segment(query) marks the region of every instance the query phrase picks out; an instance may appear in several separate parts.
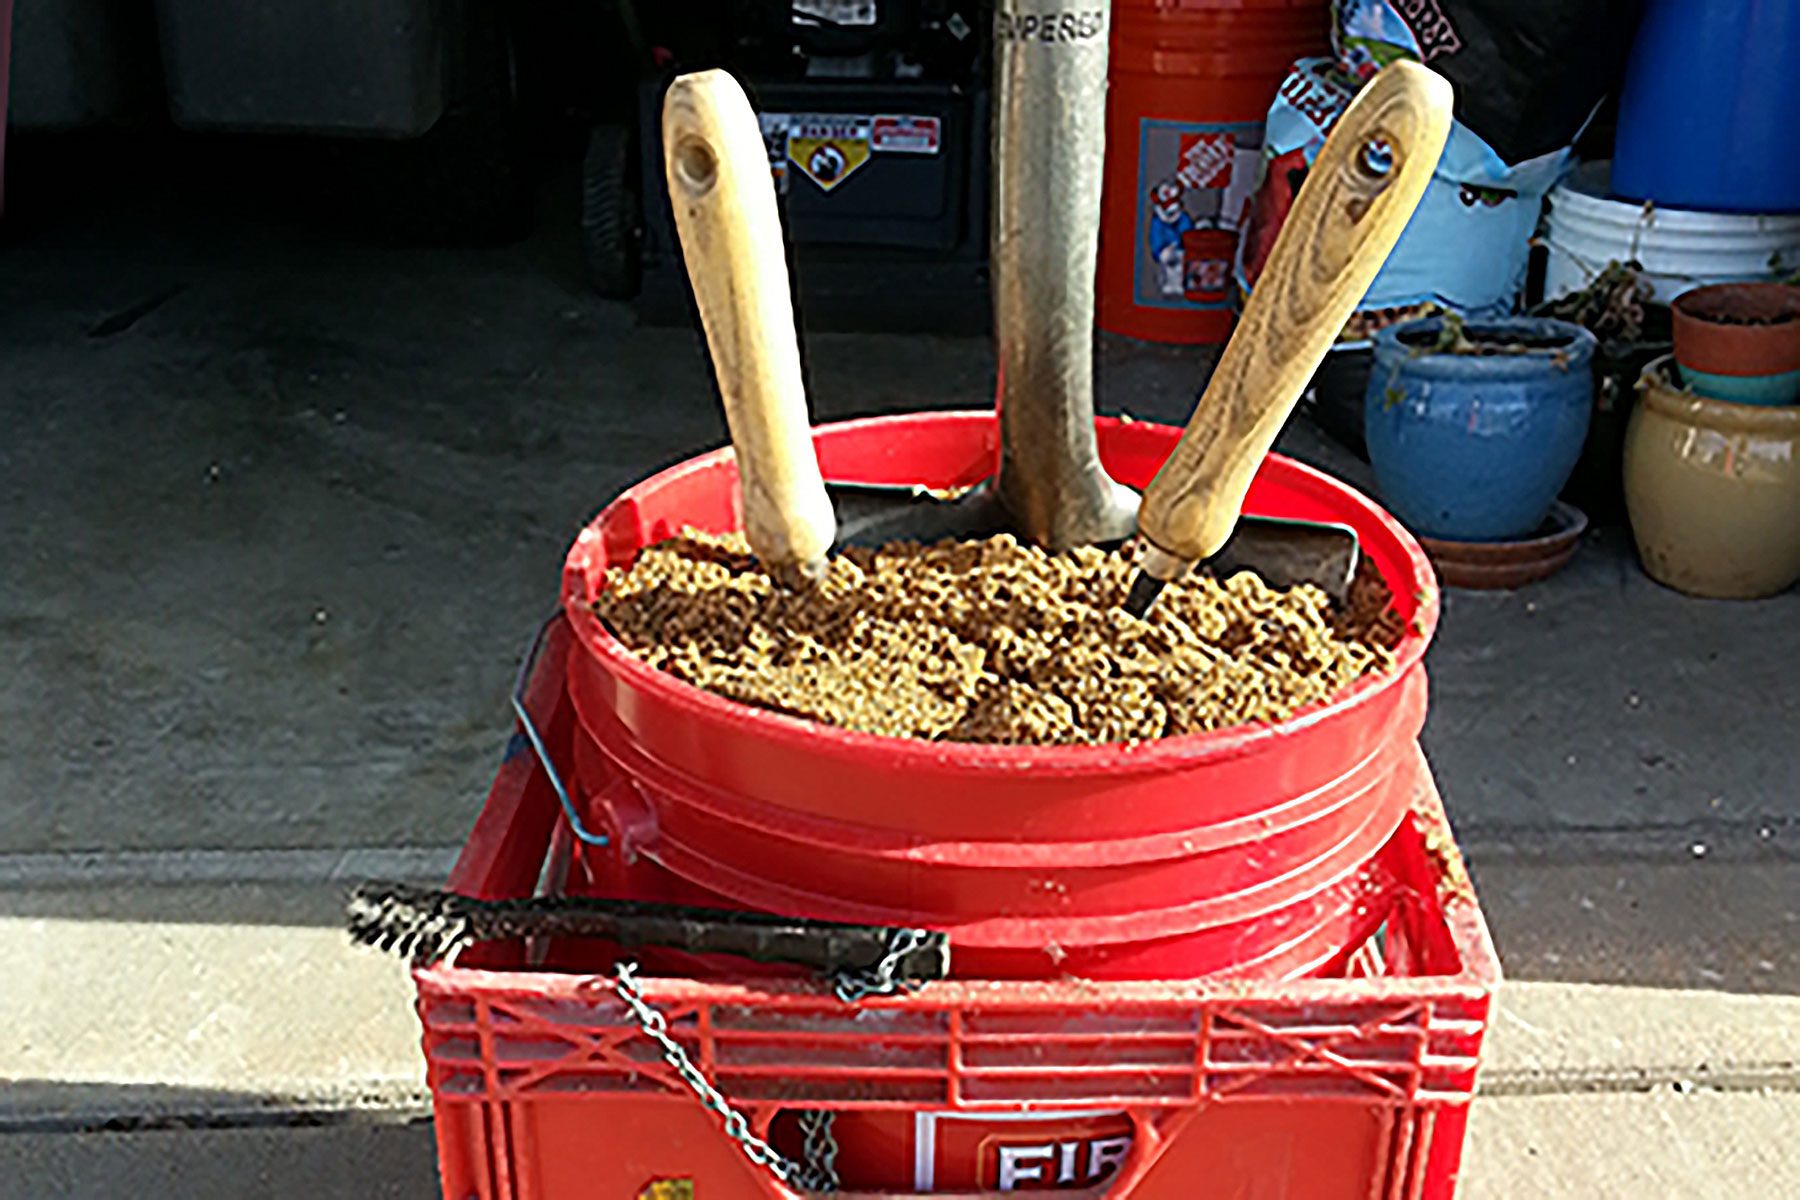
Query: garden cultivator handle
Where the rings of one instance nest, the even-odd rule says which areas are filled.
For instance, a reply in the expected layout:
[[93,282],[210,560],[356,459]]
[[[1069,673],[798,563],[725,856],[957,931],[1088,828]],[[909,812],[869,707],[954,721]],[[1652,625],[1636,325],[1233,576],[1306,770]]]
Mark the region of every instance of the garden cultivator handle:
[[739,84],[726,72],[714,70],[677,77],[664,100],[662,131],[668,188],[686,267],[698,304],[737,457],[745,531],[754,553],[771,575],[793,585],[822,577],[837,531],[813,446],[779,219],[766,148],[755,113]]

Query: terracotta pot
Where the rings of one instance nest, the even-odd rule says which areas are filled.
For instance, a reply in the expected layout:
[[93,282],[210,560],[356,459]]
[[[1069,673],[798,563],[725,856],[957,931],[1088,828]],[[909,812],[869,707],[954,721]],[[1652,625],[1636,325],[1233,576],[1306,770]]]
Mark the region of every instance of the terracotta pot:
[[1474,590],[1513,589],[1546,579],[1560,571],[1574,557],[1589,519],[1576,507],[1558,500],[1544,524],[1533,536],[1518,540],[1467,542],[1419,537],[1444,586]]
[[1711,398],[1749,404],[1790,405],[1800,398],[1800,287],[1774,283],[1726,283],[1684,292],[1673,304],[1674,350],[1684,381],[1696,392]]
[[1634,535],[1645,570],[1659,582],[1691,595],[1746,600],[1776,594],[1800,580],[1800,407],[1745,405],[1713,400],[1679,389],[1670,379],[1672,363],[1667,356],[1648,365],[1640,381],[1640,399],[1627,432],[1624,467],[1625,492]]

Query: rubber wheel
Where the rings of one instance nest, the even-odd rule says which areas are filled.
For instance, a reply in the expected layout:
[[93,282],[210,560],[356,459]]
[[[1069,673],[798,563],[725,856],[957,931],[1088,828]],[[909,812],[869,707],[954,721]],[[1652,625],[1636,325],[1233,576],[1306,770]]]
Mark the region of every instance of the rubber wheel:
[[628,127],[602,123],[591,130],[583,167],[582,229],[584,262],[587,279],[595,291],[608,298],[629,299],[637,294],[640,278],[641,203],[637,185],[636,143]]

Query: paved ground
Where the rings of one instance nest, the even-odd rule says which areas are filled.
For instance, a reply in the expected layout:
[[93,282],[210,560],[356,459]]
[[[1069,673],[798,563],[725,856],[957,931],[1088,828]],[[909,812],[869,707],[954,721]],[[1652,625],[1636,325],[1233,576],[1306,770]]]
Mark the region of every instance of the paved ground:
[[[1720,1200],[1790,1194],[1797,1169],[1790,1132],[1800,1117],[1800,1099],[1791,1094],[1770,1098],[1707,1092],[1684,1094],[1665,1089],[1643,1094],[1590,1097],[1501,1097],[1483,1101],[1473,1121],[1461,1200],[1517,1200],[1521,1197],[1619,1198],[1652,1196]],[[130,1134],[23,1135],[0,1139],[0,1200],[75,1200],[127,1194],[200,1200],[355,1198],[359,1200],[436,1200],[439,1194],[432,1178],[434,1147],[428,1123],[356,1123],[310,1128]],[[18,1190],[21,1168],[30,1172],[29,1190]]]
[[[511,249],[455,253],[370,249],[298,221],[253,221],[233,198],[146,187],[48,206],[0,254],[0,952],[15,969],[0,986],[0,1019],[29,1034],[0,1052],[8,1099],[0,1145],[0,1195],[115,1195],[130,1176],[145,1196],[222,1194],[246,1180],[310,1180],[307,1195],[427,1194],[428,1134],[398,1122],[418,1097],[405,989],[346,951],[334,931],[336,886],[367,875],[435,876],[468,826],[508,729],[503,700],[517,651],[554,594],[560,557],[575,530],[622,484],[723,437],[697,340],[689,331],[635,330],[627,313],[582,294],[569,245],[550,235]],[[1686,601],[1645,581],[1617,531],[1598,534],[1558,580],[1512,595],[1451,594],[1437,648],[1428,746],[1513,979],[1628,986],[1539,992],[1526,1022],[1554,1047],[1573,1037],[1630,1048],[1596,1083],[1594,1060],[1492,1079],[1504,1095],[1478,1118],[1473,1195],[1771,1195],[1800,1186],[1790,1138],[1770,1149],[1800,1078],[1792,1043],[1731,1040],[1729,1010],[1749,1029],[1796,1021],[1800,762],[1790,746],[1800,713],[1800,594],[1737,606]],[[819,416],[986,403],[993,363],[981,341],[816,335],[807,343],[813,406]],[[1147,417],[1181,418],[1206,367],[1199,355],[1103,344],[1102,405]],[[158,1110],[228,1112],[254,1130],[71,1136],[66,1129]],[[1285,444],[1358,480],[1360,466],[1303,426]],[[264,1128],[285,1106],[357,1120],[302,1132]],[[1668,1091],[1706,1065],[1721,1072],[1695,1093]]]

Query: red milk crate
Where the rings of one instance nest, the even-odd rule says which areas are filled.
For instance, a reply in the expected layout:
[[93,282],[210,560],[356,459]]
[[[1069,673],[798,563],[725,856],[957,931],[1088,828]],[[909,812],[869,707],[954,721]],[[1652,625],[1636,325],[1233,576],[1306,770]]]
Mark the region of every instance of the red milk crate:
[[[1124,1137],[1034,1146],[996,1136],[967,1145],[974,1192],[1104,1176],[1070,1195],[1150,1200],[1255,1197],[1259,1200],[1446,1200],[1455,1193],[1469,1106],[1500,970],[1426,763],[1418,755],[1413,812],[1367,870],[1378,932],[1327,976],[1285,981],[1082,982],[946,982],[848,1005],[811,981],[642,978],[638,987],[675,1042],[754,1136],[792,1147],[800,1114],[834,1113],[847,1165],[881,1151],[847,1144],[860,1128],[918,1130],[908,1147],[922,1161],[887,1164],[916,1186],[931,1176],[924,1130],[1042,1116],[1074,1129],[1096,1113],[1123,1122]],[[533,971],[518,947],[476,946],[459,961],[415,972],[445,1200],[585,1200],[777,1200],[802,1194],[750,1159],[625,1007],[610,975]],[[450,882],[459,891],[495,899],[560,884],[574,858],[552,785],[517,737]],[[526,699],[553,747],[567,735],[568,712],[559,695],[566,628],[557,620]],[[889,1189],[838,1194],[898,1197]]]

